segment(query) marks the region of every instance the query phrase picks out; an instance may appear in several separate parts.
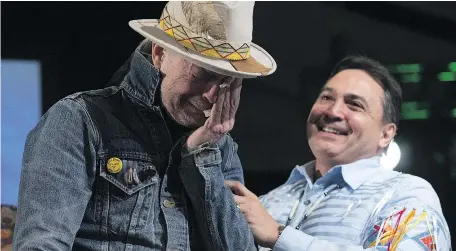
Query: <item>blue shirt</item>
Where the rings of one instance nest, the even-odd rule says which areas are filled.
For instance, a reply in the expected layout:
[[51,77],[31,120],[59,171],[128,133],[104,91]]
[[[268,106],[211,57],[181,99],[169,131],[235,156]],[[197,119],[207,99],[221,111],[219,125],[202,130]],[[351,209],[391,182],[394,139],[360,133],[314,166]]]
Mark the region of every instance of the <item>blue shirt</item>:
[[314,161],[302,166],[295,167],[286,183],[260,198],[263,204],[274,219],[287,226],[280,236],[272,250],[277,251],[330,251],[393,250],[417,251],[426,250],[451,250],[451,240],[449,230],[441,209],[439,198],[430,184],[422,178],[382,168],[379,155],[370,158],[360,160],[350,164],[333,167],[329,172],[314,183],[312,181],[315,165]]

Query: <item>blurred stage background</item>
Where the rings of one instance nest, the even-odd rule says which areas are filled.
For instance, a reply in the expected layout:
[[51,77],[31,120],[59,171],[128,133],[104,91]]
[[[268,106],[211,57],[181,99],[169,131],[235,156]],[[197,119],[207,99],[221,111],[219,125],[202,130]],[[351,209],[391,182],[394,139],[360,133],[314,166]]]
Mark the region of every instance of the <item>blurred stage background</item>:
[[[397,139],[403,154],[397,170],[423,177],[431,183],[439,195],[451,232],[456,228],[456,217],[452,214],[456,209],[456,95],[456,2],[451,2],[268,2],[257,2],[254,14],[254,32],[253,41],[269,51],[278,63],[278,71],[270,77],[244,81],[241,103],[233,135],[239,144],[239,152],[245,171],[246,186],[260,195],[283,183],[294,166],[313,159],[306,141],[305,120],[318,91],[336,62],[349,53],[361,53],[376,59],[389,66],[401,82],[404,92],[404,101]],[[1,45],[2,179],[2,204],[16,205],[22,153],[26,135],[48,108],[61,98],[72,93],[106,86],[111,76],[130,55],[142,38],[128,26],[128,20],[144,18],[159,18],[165,2],[1,2]]]

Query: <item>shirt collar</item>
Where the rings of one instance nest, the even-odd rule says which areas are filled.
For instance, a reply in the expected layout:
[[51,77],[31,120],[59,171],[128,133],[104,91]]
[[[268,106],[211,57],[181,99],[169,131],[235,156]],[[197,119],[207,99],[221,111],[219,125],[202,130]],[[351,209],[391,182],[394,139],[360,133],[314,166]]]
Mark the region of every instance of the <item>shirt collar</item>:
[[313,185],[313,176],[315,168],[315,160],[314,160],[302,165],[297,165],[293,170],[289,178],[286,183],[293,183],[298,180],[300,180],[304,177],[311,188]]
[[346,183],[354,190],[355,190],[365,182],[376,173],[383,170],[380,161],[380,156],[377,155],[372,157],[364,159],[359,160],[350,164],[342,165],[342,175]]
[[[341,185],[348,184],[354,191],[377,172],[382,170],[380,162],[380,156],[374,156],[369,158],[359,160],[348,164],[336,166],[330,169],[327,174],[316,181],[316,184],[326,187],[332,184],[337,184]],[[315,160],[304,165],[296,166],[287,182],[289,183],[299,179],[305,178],[310,187],[314,185],[312,179],[315,169]]]

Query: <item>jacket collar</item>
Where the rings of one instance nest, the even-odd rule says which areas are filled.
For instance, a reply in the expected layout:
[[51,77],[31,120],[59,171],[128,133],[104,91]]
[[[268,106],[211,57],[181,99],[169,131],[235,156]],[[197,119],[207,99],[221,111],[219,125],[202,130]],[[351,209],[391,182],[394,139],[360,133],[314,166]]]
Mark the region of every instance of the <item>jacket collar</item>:
[[[125,77],[120,86],[141,102],[145,104],[149,107],[153,106],[158,93],[157,90],[159,88],[161,79],[160,76],[160,72],[153,66],[151,53],[152,45],[151,41],[144,40],[135,50],[132,54],[124,67],[128,67],[128,72]],[[129,65],[127,64],[129,60]]]

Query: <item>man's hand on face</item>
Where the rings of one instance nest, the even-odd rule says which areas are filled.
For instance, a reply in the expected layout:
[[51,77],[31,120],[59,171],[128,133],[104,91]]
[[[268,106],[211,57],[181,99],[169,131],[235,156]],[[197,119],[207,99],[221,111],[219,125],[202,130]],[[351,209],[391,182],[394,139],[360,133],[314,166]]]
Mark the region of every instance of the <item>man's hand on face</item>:
[[235,114],[238,108],[240,99],[240,95],[242,84],[242,79],[238,78],[231,78],[230,82],[221,84],[218,88],[219,88],[217,99],[212,108],[210,117],[206,120],[205,124],[192,133],[187,140],[187,148],[192,149],[204,143],[215,143],[233,128],[235,119]]
[[252,231],[256,241],[260,246],[265,247],[273,248],[279,236],[278,227],[279,229],[280,224],[273,219],[272,217],[262,205],[259,199],[255,194],[250,191],[241,183],[237,181],[225,181],[225,184],[233,191],[234,195],[234,200],[239,206],[240,211],[244,214],[244,216],[248,223]]

